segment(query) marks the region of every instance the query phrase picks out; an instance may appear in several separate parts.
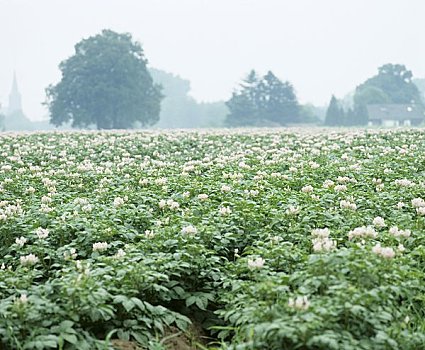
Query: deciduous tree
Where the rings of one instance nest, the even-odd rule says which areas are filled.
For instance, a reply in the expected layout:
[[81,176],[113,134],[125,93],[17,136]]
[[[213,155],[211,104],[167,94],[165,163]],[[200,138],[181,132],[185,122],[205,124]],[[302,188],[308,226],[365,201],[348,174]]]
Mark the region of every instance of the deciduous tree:
[[131,128],[137,121],[142,125],[152,125],[159,119],[161,96],[160,86],[154,84],[146,66],[147,62],[140,44],[133,41],[130,34],[120,34],[110,30],[103,30],[102,33],[83,40],[75,45],[75,54],[61,63],[59,67],[62,73],[62,79],[58,84],[49,86],[46,90],[47,96],[46,103],[49,109],[51,123],[58,126],[64,123],[72,122],[72,126],[79,127],[94,125],[100,129],[114,129]]

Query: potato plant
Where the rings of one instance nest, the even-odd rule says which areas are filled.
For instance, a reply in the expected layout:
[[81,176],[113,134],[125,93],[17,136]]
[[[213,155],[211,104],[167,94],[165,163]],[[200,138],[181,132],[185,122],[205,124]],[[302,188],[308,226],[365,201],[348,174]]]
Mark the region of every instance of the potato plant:
[[1,134],[0,142],[0,349],[113,349],[114,339],[133,342],[146,349],[166,349],[164,340],[171,333],[186,332],[191,323],[203,328],[202,336],[193,346],[202,349],[425,349],[425,133],[420,129],[382,131],[315,129],[243,129],[207,131],[78,132],[19,134]]

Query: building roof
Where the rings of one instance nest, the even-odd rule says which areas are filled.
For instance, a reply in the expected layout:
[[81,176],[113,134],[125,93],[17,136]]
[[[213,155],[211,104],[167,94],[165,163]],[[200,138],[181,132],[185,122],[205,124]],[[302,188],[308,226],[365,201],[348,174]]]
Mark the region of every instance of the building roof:
[[424,110],[420,107],[416,105],[402,104],[371,104],[367,105],[367,109],[369,117],[369,120],[423,120],[425,116]]

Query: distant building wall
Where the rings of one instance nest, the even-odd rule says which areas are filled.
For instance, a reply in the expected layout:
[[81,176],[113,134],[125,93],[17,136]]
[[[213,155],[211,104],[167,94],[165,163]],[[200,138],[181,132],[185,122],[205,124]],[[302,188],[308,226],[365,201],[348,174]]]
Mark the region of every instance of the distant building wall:
[[392,127],[399,126],[399,121],[397,120],[383,120],[382,123],[383,126],[386,127]]

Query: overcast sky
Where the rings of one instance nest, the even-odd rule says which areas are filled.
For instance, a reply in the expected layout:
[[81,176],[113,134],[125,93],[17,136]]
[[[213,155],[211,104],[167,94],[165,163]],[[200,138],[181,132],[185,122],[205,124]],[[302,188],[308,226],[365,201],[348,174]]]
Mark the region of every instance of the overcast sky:
[[0,0],[0,104],[7,105],[13,72],[17,71],[19,87],[22,94],[24,111],[31,119],[40,119],[48,113],[42,105],[45,87],[60,80],[59,62],[73,54],[75,43],[106,28],[121,32],[129,32],[142,44],[150,66],[177,74],[191,81],[192,94],[197,100],[211,101],[228,98],[239,81],[253,68],[263,73],[271,69],[280,79],[292,81],[301,102],[310,102],[320,105],[327,104],[332,93],[342,97],[371,75],[375,74],[378,66],[388,62],[405,64],[416,77],[425,77],[425,0],[118,0]]

